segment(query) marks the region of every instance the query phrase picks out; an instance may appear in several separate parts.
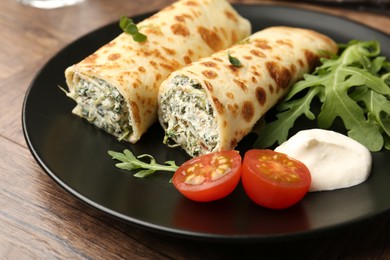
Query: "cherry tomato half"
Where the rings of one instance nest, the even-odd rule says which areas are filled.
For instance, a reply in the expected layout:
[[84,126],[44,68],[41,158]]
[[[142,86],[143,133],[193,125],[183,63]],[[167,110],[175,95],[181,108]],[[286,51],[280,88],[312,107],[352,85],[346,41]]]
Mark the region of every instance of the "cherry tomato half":
[[311,176],[309,170],[303,163],[284,154],[276,152],[272,150],[262,150],[254,149],[246,152],[243,162],[242,171],[242,182],[244,189],[247,194],[255,203],[265,207],[276,209],[280,209],[289,207],[301,200],[309,190],[311,180]]
[[224,151],[212,153],[193,158],[181,165],[174,174],[172,181],[177,190],[186,197],[192,200],[202,202],[211,201],[223,198],[231,193],[239,183],[241,175],[241,157],[237,151],[228,150],[230,151]]

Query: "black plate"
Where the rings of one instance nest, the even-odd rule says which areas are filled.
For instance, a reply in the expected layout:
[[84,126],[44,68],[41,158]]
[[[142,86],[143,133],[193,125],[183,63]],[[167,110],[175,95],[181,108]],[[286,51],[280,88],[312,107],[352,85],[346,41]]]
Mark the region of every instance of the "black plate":
[[[388,169],[389,151],[374,153],[372,175],[365,183],[351,188],[328,192],[309,193],[300,203],[286,210],[274,211],[257,206],[248,199],[240,187],[225,199],[211,203],[203,204],[192,202],[182,197],[168,181],[173,174],[162,172],[145,179],[134,178],[130,172],[118,170],[114,165],[114,161],[107,154],[108,150],[121,151],[128,147],[136,154],[148,153],[156,157],[157,161],[175,160],[179,164],[189,158],[182,150],[168,148],[162,144],[163,131],[156,123],[137,144],[119,143],[116,139],[70,113],[74,105],[57,86],[65,86],[64,71],[66,67],[81,60],[120,33],[117,23],[113,23],[92,32],[69,45],[52,58],[42,69],[35,78],[26,95],[23,110],[23,125],[26,141],[33,155],[39,164],[58,184],[83,201],[109,214],[134,224],[167,234],[207,240],[228,241],[269,241],[305,237],[334,230],[389,211],[390,207],[390,174]],[[379,40],[382,46],[382,53],[390,58],[390,37],[365,26],[337,17],[311,11],[279,6],[255,6],[235,5],[236,9],[252,23],[254,31],[273,25],[285,25],[311,28],[328,35],[338,42],[346,42],[352,39],[369,40]],[[248,148],[249,138],[239,144],[242,149]],[[133,18],[138,22],[151,14],[146,14]]]

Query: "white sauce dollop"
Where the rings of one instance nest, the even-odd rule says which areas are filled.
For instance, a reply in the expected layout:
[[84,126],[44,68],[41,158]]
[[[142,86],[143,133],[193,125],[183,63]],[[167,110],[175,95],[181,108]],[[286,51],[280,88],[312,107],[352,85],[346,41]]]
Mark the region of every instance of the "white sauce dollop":
[[306,165],[310,171],[312,180],[310,191],[318,191],[331,190],[349,187],[362,183],[369,177],[371,171],[372,159],[370,151],[364,146],[358,142],[342,134],[333,131],[320,129],[302,130],[274,150],[285,154],[300,161]]

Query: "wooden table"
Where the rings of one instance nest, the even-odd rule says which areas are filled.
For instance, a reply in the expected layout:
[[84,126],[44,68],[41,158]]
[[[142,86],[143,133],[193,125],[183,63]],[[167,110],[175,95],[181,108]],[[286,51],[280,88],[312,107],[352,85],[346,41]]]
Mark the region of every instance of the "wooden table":
[[[52,259],[56,258],[147,259],[230,259],[245,256],[249,258],[279,258],[295,256],[299,259],[307,258],[334,259],[390,259],[390,214],[385,214],[366,222],[327,236],[302,241],[259,244],[232,244],[210,243],[174,238],[148,231],[117,220],[81,202],[67,193],[49,177],[38,165],[30,153],[24,140],[21,123],[21,110],[25,93],[34,76],[49,58],[66,45],[90,31],[115,20],[122,14],[134,15],[162,8],[173,0],[151,0],[147,1],[139,0],[126,1],[120,0],[87,0],[83,3],[75,6],[51,10],[41,10],[22,5],[13,0],[2,0],[0,7],[0,137],[0,259]],[[295,5],[347,17],[376,28],[390,34],[390,17],[373,13],[363,12],[327,7],[316,7],[303,4],[276,2],[276,4]],[[243,0],[234,2],[247,3],[255,3],[256,1]],[[271,2],[260,2],[267,5]]]

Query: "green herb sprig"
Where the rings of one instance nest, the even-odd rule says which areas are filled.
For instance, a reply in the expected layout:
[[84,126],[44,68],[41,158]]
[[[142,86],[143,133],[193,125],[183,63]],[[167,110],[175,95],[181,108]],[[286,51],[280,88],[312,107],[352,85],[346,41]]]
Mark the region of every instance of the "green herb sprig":
[[[337,117],[341,119],[349,137],[363,144],[371,151],[378,151],[383,148],[390,149],[390,62],[380,55],[380,46],[378,41],[352,41],[343,47],[340,56],[332,59],[322,59],[322,65],[316,68],[315,73],[305,75],[303,80],[296,83],[281,103],[276,108],[276,119],[271,122],[267,122],[260,131],[258,139],[255,144],[255,148],[262,148],[269,147],[276,143],[280,144],[288,138],[289,131],[300,116],[304,115],[311,120],[317,119],[318,128],[329,129]],[[316,114],[311,111],[311,104],[316,96],[321,103],[321,111]]]
[[[108,153],[112,158],[112,159],[120,161],[120,163],[115,164],[116,167],[121,169],[128,170],[138,170],[134,175],[134,177],[143,178],[148,176],[158,171],[167,171],[174,172],[179,168],[174,161],[167,161],[162,165],[157,163],[154,157],[148,154],[143,154],[136,157],[130,150],[126,149],[122,152],[108,151]],[[138,160],[145,157],[149,157],[151,161],[146,162]]]
[[127,17],[124,15],[123,14],[120,18],[119,27],[125,32],[131,35],[134,41],[138,42],[142,42],[146,41],[147,37],[146,35],[139,32],[139,29],[132,19]]
[[235,67],[241,67],[242,65],[241,61],[237,58],[233,56],[232,57],[229,50],[227,53],[229,62]]

